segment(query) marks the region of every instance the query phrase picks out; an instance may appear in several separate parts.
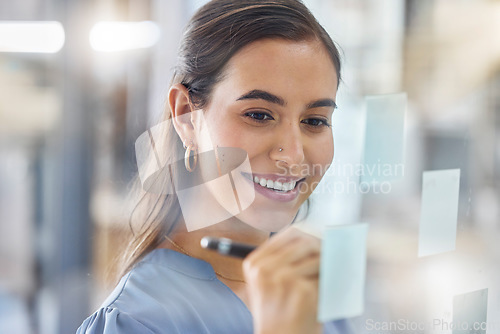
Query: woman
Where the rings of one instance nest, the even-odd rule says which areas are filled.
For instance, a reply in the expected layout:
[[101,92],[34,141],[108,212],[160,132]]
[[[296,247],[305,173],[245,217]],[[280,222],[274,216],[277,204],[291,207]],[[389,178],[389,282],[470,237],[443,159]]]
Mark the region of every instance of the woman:
[[[215,152],[219,165],[218,147],[235,148],[245,151],[251,166],[251,174],[245,176],[253,191],[251,204],[236,214],[215,224],[189,228],[185,216],[195,211],[199,218],[213,214],[208,205],[204,205],[205,197],[194,194],[195,200],[183,202],[175,191],[162,195],[144,193],[133,218],[142,225],[129,246],[125,261],[125,274],[116,288],[100,309],[83,323],[77,333],[320,333],[323,325],[316,323],[320,241],[290,226],[333,158],[333,139],[330,123],[340,76],[339,54],[332,40],[303,4],[297,0],[214,0],[202,7],[190,21],[182,41],[179,60],[168,96],[167,129],[163,136],[166,147],[170,148],[167,159],[169,177],[156,179],[165,188],[175,189],[177,179],[187,175],[203,181],[206,163],[195,158],[203,152]],[[201,238],[208,235],[259,245],[245,260],[226,257],[200,247]],[[324,325],[325,332],[345,333],[348,329],[342,320]],[[211,188],[210,192],[224,205],[220,190]],[[174,163],[185,158],[185,170]]]

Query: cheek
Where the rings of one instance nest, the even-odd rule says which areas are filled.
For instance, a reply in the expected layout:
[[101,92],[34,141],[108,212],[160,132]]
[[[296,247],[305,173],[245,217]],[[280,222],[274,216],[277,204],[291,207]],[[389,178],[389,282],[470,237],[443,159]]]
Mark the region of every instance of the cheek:
[[227,125],[221,126],[221,124],[215,124],[210,127],[211,139],[213,146],[224,147],[234,147],[242,149],[246,151],[249,157],[251,157],[256,154],[256,152],[262,145],[256,143],[255,136],[249,135],[247,130],[246,132],[244,128],[233,123],[233,124],[228,123]]
[[331,165],[333,161],[335,148],[333,136],[332,134],[331,145],[331,149],[329,149],[329,151],[327,163],[329,165]]
[[[220,119],[213,117],[208,117],[206,120],[208,129],[212,142],[214,146],[225,147],[237,147],[237,143],[238,137],[235,135],[239,132],[235,128],[235,124],[229,120],[225,119]],[[208,113],[215,113],[212,110]]]
[[226,110],[221,106],[213,106],[206,110],[203,110],[202,115],[199,115],[195,125],[196,137],[197,143],[202,152],[208,150],[213,150],[216,146],[221,147],[238,147],[237,138],[236,134],[240,131],[236,130],[236,125],[229,115],[222,110]]
[[310,161],[313,167],[313,173],[314,179],[321,179],[326,172],[326,171],[331,164],[333,160],[334,154],[334,147],[333,136],[321,144],[323,145],[316,145],[310,152]]

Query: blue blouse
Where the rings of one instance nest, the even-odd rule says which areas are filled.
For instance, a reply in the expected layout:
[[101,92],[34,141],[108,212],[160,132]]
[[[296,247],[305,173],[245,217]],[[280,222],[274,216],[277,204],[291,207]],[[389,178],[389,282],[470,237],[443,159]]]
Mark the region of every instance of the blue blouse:
[[[76,334],[104,334],[195,333],[213,333],[217,334],[232,333],[253,333],[252,316],[245,304],[223,283],[217,277],[211,265],[203,260],[193,258],[169,249],[155,249],[144,258],[136,267],[123,277],[115,289],[96,312],[84,321]],[[351,333],[347,321],[342,320],[325,324],[324,333],[338,334]]]

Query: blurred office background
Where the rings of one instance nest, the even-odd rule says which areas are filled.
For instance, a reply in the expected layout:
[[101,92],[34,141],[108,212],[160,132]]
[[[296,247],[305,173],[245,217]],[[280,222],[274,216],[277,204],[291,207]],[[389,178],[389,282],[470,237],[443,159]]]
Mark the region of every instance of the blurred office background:
[[[204,0],[24,0],[0,2],[0,24],[5,21],[57,21],[64,30],[64,46],[49,53],[0,51],[0,334],[38,333],[42,334],[73,333],[79,325],[102,301],[115,283],[106,275],[129,225],[122,204],[135,171],[134,140],[157,120],[162,111],[183,26]],[[367,319],[390,322],[402,319],[427,324],[435,319],[452,320],[452,297],[459,294],[488,287],[488,320],[500,327],[500,242],[500,2],[493,0],[307,0],[307,4],[341,47],[344,61],[343,77],[334,124],[337,164],[355,164],[361,160],[364,126],[364,96],[407,91],[405,176],[386,194],[315,194],[314,216],[321,222],[344,223],[363,221],[370,223],[365,314],[355,319],[361,326],[360,332],[375,333],[365,327]],[[461,168],[461,180],[456,251],[424,258],[417,257],[422,170]],[[95,24],[102,21],[153,22],[142,26],[151,45],[129,45],[130,50],[105,53],[99,50],[120,46],[104,39],[110,27],[99,30]],[[448,330],[427,327],[427,333],[452,333]],[[0,49],[5,35],[0,28]],[[394,334],[398,330],[380,331]]]

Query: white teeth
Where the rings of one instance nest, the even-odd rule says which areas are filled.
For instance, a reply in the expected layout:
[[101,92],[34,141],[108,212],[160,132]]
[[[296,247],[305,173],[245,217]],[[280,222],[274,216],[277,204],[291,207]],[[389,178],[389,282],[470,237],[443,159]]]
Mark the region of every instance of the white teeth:
[[264,178],[260,178],[256,176],[255,175],[253,181],[263,187],[267,187],[267,188],[285,192],[289,191],[295,188],[297,182],[296,181],[292,181],[283,183],[278,181],[268,180]]
[[288,191],[292,189],[290,186],[290,183],[284,183],[283,186],[283,191]]

